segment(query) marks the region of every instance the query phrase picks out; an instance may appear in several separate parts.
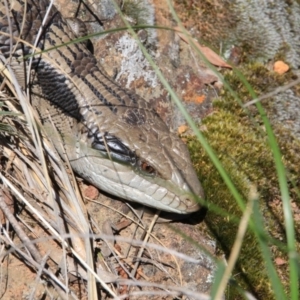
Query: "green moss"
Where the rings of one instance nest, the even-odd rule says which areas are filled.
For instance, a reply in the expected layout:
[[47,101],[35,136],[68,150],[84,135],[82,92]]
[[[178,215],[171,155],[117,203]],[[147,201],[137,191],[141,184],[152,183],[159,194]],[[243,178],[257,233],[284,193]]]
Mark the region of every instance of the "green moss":
[[[264,217],[266,229],[271,237],[283,243],[287,240],[284,232],[283,215],[280,200],[280,195],[274,162],[260,117],[255,108],[251,108],[247,113],[228,92],[224,91],[220,100],[214,102],[215,112],[203,120],[202,127],[204,135],[222,163],[241,195],[247,200],[250,184],[256,185],[260,195],[260,208]],[[273,299],[272,291],[261,254],[259,246],[254,234],[249,231],[245,238],[233,277],[240,286],[253,293],[260,299]],[[215,168],[197,140],[191,137],[189,144],[192,159],[204,188],[209,208],[211,203],[218,206],[230,214],[240,218],[242,213],[238,205]],[[299,202],[297,183],[300,166],[299,142],[291,137],[288,131],[277,131],[276,125],[274,125],[286,165],[289,169],[291,188],[292,201]],[[217,239],[222,250],[228,255],[234,242],[238,226],[230,217],[221,215],[216,212],[209,210],[206,218],[206,222],[212,233]],[[253,88],[259,95],[285,82],[288,76],[280,77],[258,64],[247,66],[243,73]],[[234,89],[239,91],[242,102],[249,101],[249,93],[233,73],[229,71],[225,78]],[[280,278],[287,290],[288,288],[288,269],[286,265],[277,267]],[[272,245],[271,250],[274,258],[279,257],[287,259],[286,254],[276,246]],[[233,286],[229,290],[231,299],[242,299]],[[296,229],[300,229],[298,224]]]
[[[266,144],[264,140],[257,139],[256,135],[241,123],[237,117],[223,110],[219,110],[204,121],[207,131],[205,135],[238,189],[246,198],[250,182],[261,182],[261,186],[265,187],[266,182],[264,172],[258,165],[265,162],[270,166],[270,172],[274,171],[270,153],[266,149]],[[234,199],[231,195],[222,179],[210,161],[208,157],[201,149],[198,142],[194,141],[189,144],[193,161],[194,161],[205,190],[208,203],[212,203],[223,209],[233,216],[241,217],[241,211]],[[254,288],[247,285],[247,281],[256,282],[255,286],[261,286],[265,287],[268,280],[266,275],[261,269],[248,271],[260,261],[262,265],[262,258],[256,241],[253,235],[248,233],[245,238],[244,245],[240,256],[235,278],[242,283],[245,288],[252,290]],[[209,210],[206,220],[208,226],[217,239],[222,249],[228,254],[234,242],[237,229],[237,224],[233,223],[231,218],[221,216]],[[262,293],[259,289],[255,291],[259,294]]]

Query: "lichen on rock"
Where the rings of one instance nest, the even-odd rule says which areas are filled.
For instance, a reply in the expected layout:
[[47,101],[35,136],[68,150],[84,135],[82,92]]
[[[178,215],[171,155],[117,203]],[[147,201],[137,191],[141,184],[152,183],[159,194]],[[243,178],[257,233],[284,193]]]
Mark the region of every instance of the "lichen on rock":
[[300,25],[300,4],[296,1],[290,1],[278,0],[274,1],[246,0],[229,1],[233,11],[233,13],[236,17],[236,30],[234,30],[234,37],[239,44],[248,45],[251,56],[256,58],[260,57],[265,60],[273,58],[279,51],[284,50],[286,61],[294,68],[300,67],[300,38],[298,32]]

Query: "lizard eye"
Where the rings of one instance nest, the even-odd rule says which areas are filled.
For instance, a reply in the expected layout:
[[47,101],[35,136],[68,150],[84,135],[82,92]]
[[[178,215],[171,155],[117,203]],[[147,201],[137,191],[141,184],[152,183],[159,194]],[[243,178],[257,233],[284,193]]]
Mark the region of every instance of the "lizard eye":
[[154,176],[157,175],[157,171],[147,162],[145,161],[141,161],[139,162],[140,170],[142,171],[148,175]]

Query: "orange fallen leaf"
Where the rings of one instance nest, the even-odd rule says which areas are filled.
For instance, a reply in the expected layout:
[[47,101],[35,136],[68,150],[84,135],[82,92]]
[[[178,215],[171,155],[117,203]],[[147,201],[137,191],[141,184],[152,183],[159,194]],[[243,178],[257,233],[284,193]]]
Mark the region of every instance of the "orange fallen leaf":
[[274,72],[279,73],[277,74],[281,75],[285,73],[289,70],[289,66],[285,63],[282,61],[276,61],[274,64],[273,68]]
[[[201,46],[197,41],[193,39],[194,42],[197,47],[210,63],[214,65],[219,67],[223,67],[232,69],[232,66],[231,66],[224,61],[219,55],[209,48],[205,46]],[[187,37],[185,33],[183,33],[179,27],[175,27],[174,29],[181,39],[187,43],[189,43],[189,39]]]
[[204,102],[206,98],[206,96],[204,95],[198,96],[200,95],[193,95],[195,94],[190,95],[190,93],[186,95],[183,98],[184,101],[187,102],[192,102],[196,104],[200,104]]
[[204,102],[204,101],[206,97],[205,95],[200,95],[202,96],[197,96],[195,100],[195,102],[199,104],[203,102]]

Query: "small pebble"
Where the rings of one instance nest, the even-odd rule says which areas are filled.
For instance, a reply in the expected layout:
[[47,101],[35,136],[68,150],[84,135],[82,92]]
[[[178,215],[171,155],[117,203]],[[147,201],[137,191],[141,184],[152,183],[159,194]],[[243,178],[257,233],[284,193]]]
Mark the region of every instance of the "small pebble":
[[93,200],[97,199],[98,195],[99,197],[99,192],[97,188],[91,185],[87,185],[89,186],[84,186],[83,191],[84,198],[85,197],[89,198]]

